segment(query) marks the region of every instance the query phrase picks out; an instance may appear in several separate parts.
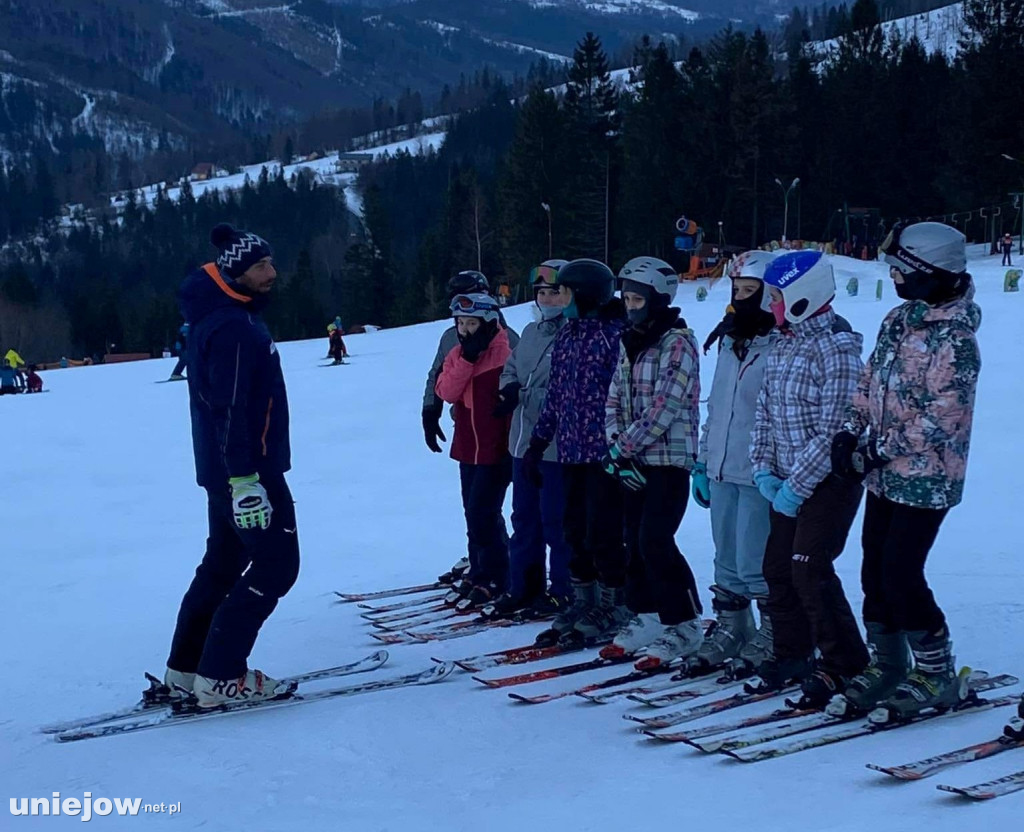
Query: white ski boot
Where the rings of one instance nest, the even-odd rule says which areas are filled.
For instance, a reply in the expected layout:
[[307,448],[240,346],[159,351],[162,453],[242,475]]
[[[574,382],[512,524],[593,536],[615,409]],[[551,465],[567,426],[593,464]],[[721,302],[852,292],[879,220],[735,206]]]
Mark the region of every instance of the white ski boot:
[[653,643],[664,632],[664,628],[660,623],[658,614],[650,613],[641,613],[636,615],[616,633],[611,644],[607,645],[600,650],[600,657],[608,659],[631,655]]
[[700,649],[704,639],[702,621],[698,618],[665,628],[661,636],[648,646],[644,657],[638,660],[635,665],[636,670],[653,670],[680,659],[685,659],[695,655]]
[[188,692],[192,692],[194,688],[195,673],[188,673],[175,670],[168,667],[165,672],[164,679],[164,684],[169,691],[168,695],[170,699],[182,699],[186,697]]
[[193,692],[199,708],[212,708],[257,699],[271,699],[289,692],[289,687],[285,684],[265,675],[262,671],[250,669],[241,678],[230,680],[220,680],[212,679],[196,674],[194,679]]

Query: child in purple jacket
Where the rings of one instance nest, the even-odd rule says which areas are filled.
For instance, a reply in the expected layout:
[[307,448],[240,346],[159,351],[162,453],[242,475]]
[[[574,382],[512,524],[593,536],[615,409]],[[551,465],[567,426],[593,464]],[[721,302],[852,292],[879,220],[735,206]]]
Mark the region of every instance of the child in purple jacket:
[[560,269],[556,282],[571,294],[565,313],[567,320],[554,341],[551,362],[551,373],[546,399],[523,461],[529,475],[536,484],[541,481],[540,464],[547,446],[557,438],[559,462],[563,465],[565,498],[564,537],[571,550],[570,570],[574,603],[556,617],[551,628],[537,636],[538,646],[561,642],[575,645],[585,640],[584,633],[596,628],[613,632],[621,622],[614,620],[617,612],[623,609],[626,578],[626,556],[623,540],[621,497],[618,482],[605,474],[600,463],[609,450],[604,428],[605,408],[609,387],[618,362],[621,335],[627,326],[622,301],[614,297],[615,279],[609,267],[595,260],[576,259]]

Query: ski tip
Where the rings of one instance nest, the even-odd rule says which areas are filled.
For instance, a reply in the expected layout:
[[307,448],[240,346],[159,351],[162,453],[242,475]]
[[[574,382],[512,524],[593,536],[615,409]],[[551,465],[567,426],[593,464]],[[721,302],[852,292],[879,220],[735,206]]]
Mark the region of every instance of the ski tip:
[[370,661],[378,662],[382,664],[386,663],[389,659],[390,655],[387,650],[376,650],[369,658]]
[[439,680],[451,675],[455,668],[454,663],[448,662],[442,662],[433,666],[430,671],[431,675],[435,680]]
[[495,688],[500,686],[493,680],[489,680],[473,675],[475,676],[470,677],[475,681],[480,683],[490,688]]

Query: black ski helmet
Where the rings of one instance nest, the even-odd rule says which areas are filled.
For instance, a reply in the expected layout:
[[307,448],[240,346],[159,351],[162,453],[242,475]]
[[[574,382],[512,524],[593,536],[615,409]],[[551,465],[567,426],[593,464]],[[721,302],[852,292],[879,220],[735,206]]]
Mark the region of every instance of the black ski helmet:
[[574,303],[581,316],[606,305],[613,297],[615,289],[615,277],[609,267],[597,260],[583,258],[572,261],[560,268],[557,275],[557,284],[566,286],[572,290]]
[[491,294],[490,285],[485,275],[475,270],[466,270],[458,273],[448,281],[447,288],[450,297],[462,294],[484,293]]

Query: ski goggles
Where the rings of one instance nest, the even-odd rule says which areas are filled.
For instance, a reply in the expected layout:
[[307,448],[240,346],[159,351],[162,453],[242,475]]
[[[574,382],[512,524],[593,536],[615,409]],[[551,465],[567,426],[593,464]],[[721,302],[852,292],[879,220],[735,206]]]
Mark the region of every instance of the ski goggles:
[[557,285],[557,281],[558,269],[551,266],[541,265],[531,269],[529,277],[530,285],[536,287],[550,286],[553,287]]
[[890,267],[890,271],[896,269],[904,274],[910,274],[917,273],[938,278],[953,280],[958,280],[962,275],[933,265],[928,263],[909,251],[900,244],[900,238],[905,226],[903,222],[897,222],[891,229],[879,248]]
[[450,309],[454,316],[469,316],[486,318],[490,316],[497,317],[498,305],[489,297],[485,300],[475,298],[469,295],[457,295],[451,300]]

